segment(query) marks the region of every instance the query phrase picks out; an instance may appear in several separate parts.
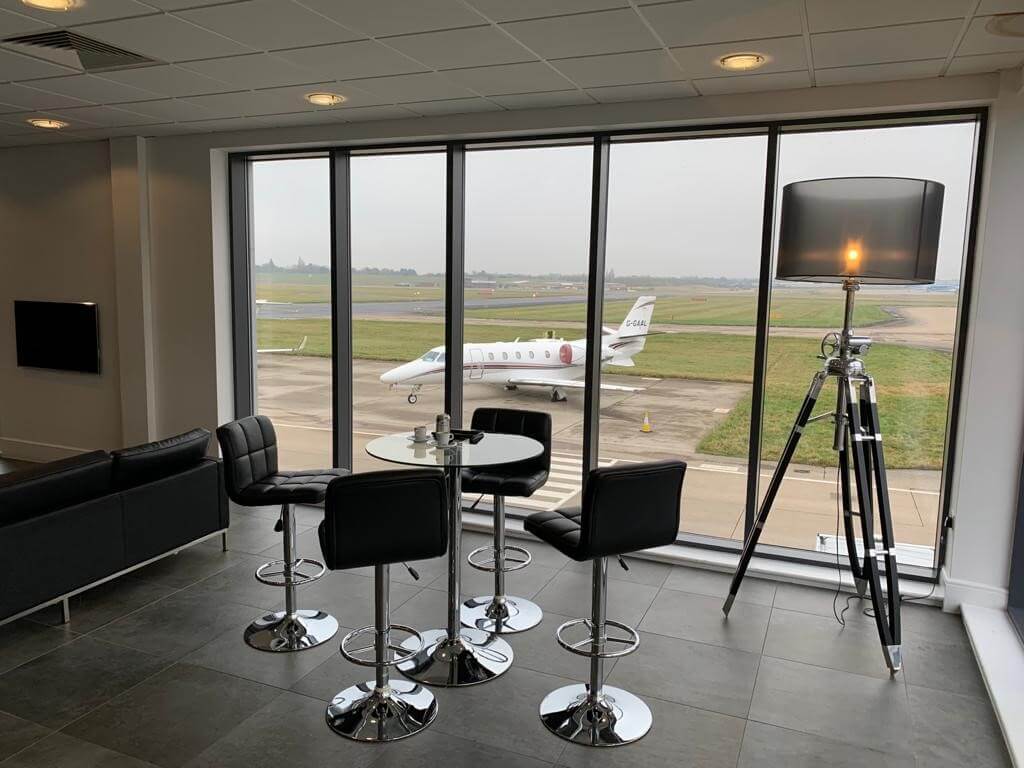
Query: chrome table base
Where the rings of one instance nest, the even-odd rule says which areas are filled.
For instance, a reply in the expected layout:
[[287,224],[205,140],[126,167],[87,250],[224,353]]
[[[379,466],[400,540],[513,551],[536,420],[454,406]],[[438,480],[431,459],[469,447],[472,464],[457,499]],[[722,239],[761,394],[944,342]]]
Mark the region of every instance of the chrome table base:
[[491,595],[467,599],[462,605],[461,614],[461,622],[464,626],[499,634],[510,634],[526,631],[538,625],[544,616],[541,608],[533,602],[520,597],[508,596],[496,597]]
[[244,635],[245,642],[254,649],[271,652],[289,652],[303,650],[320,645],[335,635],[339,626],[335,618],[325,612],[314,610],[300,610],[289,616],[286,612],[282,611],[266,615],[252,622],[246,629]]
[[326,712],[327,725],[336,733],[351,739],[367,742],[390,742],[411,736],[426,728],[435,719],[437,712],[437,702],[432,693],[417,683],[401,680],[394,680],[380,688],[372,681],[347,688],[334,697]]
[[505,641],[491,633],[463,627],[454,640],[450,639],[448,629],[435,629],[422,632],[423,647],[413,658],[398,665],[398,670],[407,677],[425,684],[446,687],[468,686],[489,681],[508,670],[513,660],[512,647]]
[[588,746],[619,746],[639,740],[650,730],[653,722],[651,711],[643,701],[631,693],[612,686],[602,686],[600,695],[593,702],[589,696],[589,685],[575,684],[558,689],[547,695],[540,705],[540,716],[543,723],[550,731],[562,738],[575,743]]

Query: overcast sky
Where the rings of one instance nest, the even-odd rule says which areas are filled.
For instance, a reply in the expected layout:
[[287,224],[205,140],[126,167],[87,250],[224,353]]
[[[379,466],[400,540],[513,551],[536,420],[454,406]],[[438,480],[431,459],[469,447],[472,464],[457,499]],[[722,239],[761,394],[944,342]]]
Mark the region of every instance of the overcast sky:
[[[613,145],[611,156],[607,263],[619,275],[638,275],[755,278],[758,274],[766,137],[751,136]],[[583,146],[470,152],[467,158],[467,270],[530,274],[585,272],[589,225],[591,148]],[[786,134],[780,139],[779,186],[796,180],[849,175],[881,175],[929,178],[946,185],[937,280],[959,278],[972,163],[974,124]],[[420,273],[444,270],[444,159],[442,154],[357,157],[352,160],[353,265],[416,269]],[[300,257],[308,263],[329,264],[329,200],[327,160],[321,159],[258,162],[254,169],[255,261],[291,265]]]

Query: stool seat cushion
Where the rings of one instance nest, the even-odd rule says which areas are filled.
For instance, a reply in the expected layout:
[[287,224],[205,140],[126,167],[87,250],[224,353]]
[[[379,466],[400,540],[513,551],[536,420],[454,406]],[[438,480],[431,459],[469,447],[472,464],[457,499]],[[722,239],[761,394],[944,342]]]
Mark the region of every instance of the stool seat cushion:
[[564,509],[538,512],[530,515],[524,520],[524,528],[541,540],[552,545],[562,553],[575,560],[583,561],[591,558],[581,550],[582,511],[580,507],[569,507]]
[[509,474],[502,474],[497,467],[493,469],[484,467],[476,469],[463,469],[462,474],[462,488],[464,492],[504,496],[510,496],[529,497],[546,483],[549,472],[545,469],[539,469]]
[[350,475],[350,470],[336,468],[311,470],[281,471],[266,476],[241,489],[236,495],[236,503],[248,506],[278,505],[287,503],[292,504],[312,504],[322,502],[326,495],[327,487],[332,480]]

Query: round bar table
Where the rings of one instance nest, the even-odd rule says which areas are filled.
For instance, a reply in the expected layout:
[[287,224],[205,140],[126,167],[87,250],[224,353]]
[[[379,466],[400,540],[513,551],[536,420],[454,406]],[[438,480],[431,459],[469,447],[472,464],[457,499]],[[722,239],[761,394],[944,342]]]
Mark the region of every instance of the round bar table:
[[[513,463],[536,457],[544,451],[541,443],[525,436],[488,433],[477,443],[459,442],[448,448],[438,448],[432,443],[414,443],[409,432],[376,438],[366,445],[368,455],[391,463],[442,468],[447,478],[449,495],[448,596],[446,627],[422,631],[423,645],[418,654],[396,667],[406,676],[423,684],[449,687],[466,686],[485,682],[504,673],[513,662],[512,647],[497,635],[479,629],[462,627],[460,617],[462,504],[461,497],[461,469],[467,467],[490,466]],[[410,647],[414,647],[415,640],[410,638]]]

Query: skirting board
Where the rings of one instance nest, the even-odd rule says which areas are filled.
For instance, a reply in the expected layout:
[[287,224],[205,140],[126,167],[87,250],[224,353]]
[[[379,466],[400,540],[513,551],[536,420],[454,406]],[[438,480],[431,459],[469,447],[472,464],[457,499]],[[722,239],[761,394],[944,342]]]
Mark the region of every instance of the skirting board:
[[1020,768],[1024,767],[1024,708],[1024,645],[1013,627],[1005,610],[997,610],[964,603],[961,609],[966,630],[976,659],[982,675],[1013,764]]
[[996,587],[967,580],[956,579],[950,576],[944,566],[941,572],[941,579],[945,589],[944,610],[954,612],[960,609],[962,605],[970,605],[1005,611],[1008,604],[1008,590],[1004,587]]
[[0,437],[0,455],[5,458],[36,462],[54,461],[83,453],[92,449],[30,441],[14,438]]

